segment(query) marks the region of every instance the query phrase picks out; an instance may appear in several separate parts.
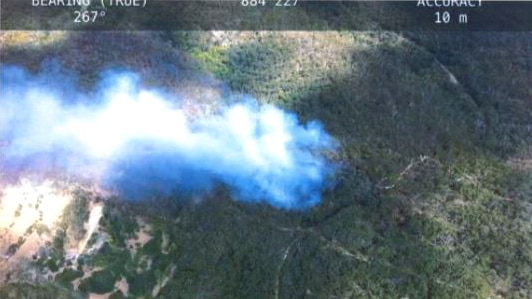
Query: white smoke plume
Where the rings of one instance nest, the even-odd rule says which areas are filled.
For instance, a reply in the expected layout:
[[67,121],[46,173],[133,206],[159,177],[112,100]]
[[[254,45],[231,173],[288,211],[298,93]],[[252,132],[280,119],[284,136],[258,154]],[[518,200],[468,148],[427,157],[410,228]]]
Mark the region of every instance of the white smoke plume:
[[138,76],[131,73],[105,73],[96,91],[82,92],[60,76],[30,75],[19,67],[5,66],[1,69],[0,166],[3,172],[15,176],[25,173],[45,175],[51,172],[87,178],[91,176],[107,188],[116,190],[126,199],[138,200],[159,194],[187,191],[206,192],[218,183],[228,186],[237,200],[252,201],[265,201],[274,206],[284,208],[303,208],[313,206],[320,201],[321,192],[334,168],[324,157],[324,152],[335,150],[335,142],[316,121],[300,124],[296,116],[271,105],[259,105],[250,100],[219,106],[214,113],[191,119],[179,103],[181,99],[172,98],[163,92],[142,87]]

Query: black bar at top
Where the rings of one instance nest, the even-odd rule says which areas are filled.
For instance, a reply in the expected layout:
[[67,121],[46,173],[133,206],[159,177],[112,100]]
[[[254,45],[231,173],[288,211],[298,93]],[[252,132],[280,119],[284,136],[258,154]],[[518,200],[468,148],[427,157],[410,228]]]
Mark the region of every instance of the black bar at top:
[[[89,22],[74,22],[78,13],[84,10],[80,7],[33,7],[33,0],[2,0],[0,4],[0,30],[7,30],[382,30],[405,31],[532,31],[532,1],[482,1],[482,7],[417,7],[418,1],[309,1],[299,0],[295,6],[289,6],[294,0],[280,0],[280,5],[287,1],[287,6],[277,7],[278,0],[266,0],[263,7],[260,0],[257,6],[242,6],[241,0],[229,0],[219,1],[213,0],[165,1],[147,0],[145,7],[101,7],[101,0],[91,0],[91,5],[85,9],[91,12]],[[453,2],[451,0],[438,0],[440,4]],[[425,1],[434,4],[434,0]],[[478,0],[469,1],[478,4]]]

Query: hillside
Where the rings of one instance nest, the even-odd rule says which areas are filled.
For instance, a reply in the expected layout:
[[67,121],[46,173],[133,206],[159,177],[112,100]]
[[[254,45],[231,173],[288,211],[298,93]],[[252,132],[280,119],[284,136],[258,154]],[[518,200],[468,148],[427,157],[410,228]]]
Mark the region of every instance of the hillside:
[[[325,189],[321,203],[307,210],[282,210],[263,203],[248,203],[235,200],[225,186],[218,186],[200,199],[185,194],[140,201],[109,195],[96,188],[64,182],[64,178],[56,178],[55,191],[37,191],[43,200],[59,193],[68,198],[59,223],[50,224],[36,216],[22,225],[14,206],[6,206],[7,183],[2,184],[1,213],[14,214],[1,227],[0,298],[84,298],[98,294],[108,298],[526,298],[532,297],[532,90],[532,35],[528,33],[482,33],[304,32],[48,32],[12,32],[0,32],[0,59],[2,66],[19,65],[34,73],[67,72],[75,83],[90,95],[102,70],[124,68],[140,73],[143,85],[160,88],[173,95],[188,98],[191,114],[200,114],[232,92],[246,94],[296,113],[300,121],[318,119],[339,144],[339,150],[329,158],[339,165],[330,188]],[[40,233],[26,230],[32,223],[46,225]],[[6,242],[7,232],[14,226],[23,228]],[[36,206],[20,207],[29,211]]]

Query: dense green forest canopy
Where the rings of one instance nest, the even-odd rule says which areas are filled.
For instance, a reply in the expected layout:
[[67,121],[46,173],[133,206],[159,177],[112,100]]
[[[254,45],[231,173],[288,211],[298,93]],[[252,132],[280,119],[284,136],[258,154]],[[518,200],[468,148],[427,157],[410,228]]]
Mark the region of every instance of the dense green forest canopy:
[[[341,145],[334,159],[341,164],[333,188],[327,189],[320,204],[306,211],[288,211],[264,205],[235,202],[222,185],[197,204],[182,198],[162,198],[148,202],[128,202],[117,198],[107,199],[100,225],[109,237],[97,254],[82,256],[81,261],[100,269],[81,279],[76,290],[71,282],[82,277],[81,268],[63,267],[61,233],[56,237],[54,258],[38,266],[62,271],[53,279],[35,283],[9,281],[0,288],[0,298],[78,298],[90,293],[111,294],[110,298],[126,297],[114,284],[123,278],[129,286],[128,298],[531,298],[532,284],[532,134],[531,33],[483,33],[303,32],[184,32],[1,32],[1,64],[21,65],[33,72],[42,71],[51,61],[68,70],[89,92],[103,69],[128,68],[141,73],[144,85],[209,95],[209,90],[196,88],[190,83],[201,80],[214,89],[227,88],[295,112],[301,120],[319,119]],[[134,218],[141,215],[150,225],[152,239],[132,252],[124,241],[140,229]]]

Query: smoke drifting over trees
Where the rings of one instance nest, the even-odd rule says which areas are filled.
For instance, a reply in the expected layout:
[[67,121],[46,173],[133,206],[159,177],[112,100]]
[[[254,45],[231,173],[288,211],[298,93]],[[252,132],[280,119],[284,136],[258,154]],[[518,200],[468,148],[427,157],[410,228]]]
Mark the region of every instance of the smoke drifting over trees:
[[9,66],[2,69],[3,112],[0,116],[0,131],[2,142],[2,168],[14,174],[18,172],[33,173],[52,171],[96,180],[107,188],[116,190],[126,198],[141,199],[160,194],[184,191],[198,193],[206,192],[219,183],[229,186],[237,199],[248,201],[265,201],[274,206],[285,208],[302,208],[314,205],[320,201],[320,194],[334,168],[323,156],[324,152],[335,150],[335,142],[315,120],[301,125],[295,115],[270,105],[259,105],[251,99],[217,107],[216,112],[194,118],[190,117],[180,104],[181,99],[171,98],[163,92],[143,88],[137,75],[124,72],[105,72],[97,90],[90,92],[90,96],[78,90],[70,80],[62,75],[30,75],[20,68]]

